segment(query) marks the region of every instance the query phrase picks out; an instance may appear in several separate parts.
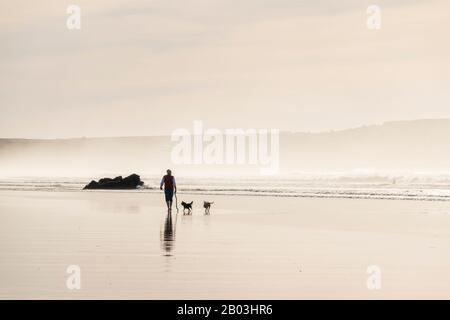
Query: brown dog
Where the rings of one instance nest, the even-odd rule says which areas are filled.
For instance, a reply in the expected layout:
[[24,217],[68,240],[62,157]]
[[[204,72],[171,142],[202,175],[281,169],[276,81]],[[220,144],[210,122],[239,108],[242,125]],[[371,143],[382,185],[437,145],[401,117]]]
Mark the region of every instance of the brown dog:
[[215,202],[210,202],[204,201],[204,205],[203,206],[205,209],[205,214],[210,214],[210,209],[211,205]]

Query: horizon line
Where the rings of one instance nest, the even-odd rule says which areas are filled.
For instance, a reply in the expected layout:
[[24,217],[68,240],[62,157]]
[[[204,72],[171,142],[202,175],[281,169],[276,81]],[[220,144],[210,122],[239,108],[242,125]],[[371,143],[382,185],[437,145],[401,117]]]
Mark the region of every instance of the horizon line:
[[[371,127],[376,127],[394,123],[401,123],[399,122],[409,123],[423,121],[435,121],[450,120],[449,116],[444,118],[420,118],[409,120],[392,120],[369,124],[363,124],[356,126],[346,128],[336,129],[332,129],[316,131],[296,131],[287,129],[285,130],[280,130],[280,134],[284,133],[297,134],[320,134],[333,133],[359,129]],[[92,139],[106,139],[141,138],[160,138],[169,136],[172,134],[168,133],[166,134],[151,134],[147,135],[109,136],[79,136],[55,138],[38,138],[0,137],[0,140],[41,140],[45,141],[60,140],[69,140]],[[234,129],[239,129],[237,128],[231,128]]]

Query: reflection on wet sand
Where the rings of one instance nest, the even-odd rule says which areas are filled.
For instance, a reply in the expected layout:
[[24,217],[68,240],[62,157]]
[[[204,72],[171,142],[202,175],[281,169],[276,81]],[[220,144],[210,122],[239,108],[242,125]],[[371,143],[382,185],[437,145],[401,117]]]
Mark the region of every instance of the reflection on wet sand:
[[164,256],[170,256],[172,255],[172,251],[174,248],[175,241],[176,227],[176,219],[174,223],[173,221],[172,214],[170,213],[166,215],[165,221],[163,226],[161,229],[161,245],[163,252]]

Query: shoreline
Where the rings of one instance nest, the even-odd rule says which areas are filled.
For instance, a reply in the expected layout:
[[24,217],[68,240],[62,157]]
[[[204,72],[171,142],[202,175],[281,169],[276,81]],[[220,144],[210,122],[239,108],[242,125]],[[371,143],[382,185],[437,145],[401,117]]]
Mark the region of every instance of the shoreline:
[[[211,196],[216,196],[261,197],[284,198],[290,198],[323,199],[344,199],[355,200],[359,199],[364,200],[390,200],[424,202],[450,202],[450,196],[438,196],[422,197],[420,198],[415,195],[406,196],[408,195],[398,196],[393,195],[379,196],[365,196],[343,195],[329,196],[325,195],[279,194],[267,194],[270,192],[259,191],[261,192],[255,191],[254,194],[248,193],[231,193],[209,192],[183,192],[178,194]],[[115,189],[105,190],[100,189],[94,190],[54,190],[38,189],[34,190],[20,189],[8,189],[0,189],[0,192],[6,192],[10,191],[15,192],[45,192],[54,193],[65,192],[69,193],[73,192],[98,193],[124,193],[135,194],[139,193],[148,194],[158,194],[163,192],[156,188],[152,189],[114,190]]]

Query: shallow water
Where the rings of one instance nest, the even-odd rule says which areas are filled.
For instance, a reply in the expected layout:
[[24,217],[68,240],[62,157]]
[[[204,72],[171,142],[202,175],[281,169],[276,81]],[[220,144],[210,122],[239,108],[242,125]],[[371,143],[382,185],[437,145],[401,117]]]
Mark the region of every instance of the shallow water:
[[[84,192],[0,191],[0,298],[162,298],[196,299],[242,298],[450,298],[450,241],[450,205],[445,202],[429,202],[353,199],[322,199],[178,194],[178,200],[194,200],[194,211],[192,215],[173,212],[169,217],[166,213],[162,195],[136,192]],[[366,272],[369,265],[378,265],[382,272],[382,290],[368,290],[366,283],[369,276]],[[81,290],[69,290],[66,286],[68,265],[78,265],[81,269]],[[215,201],[210,215],[203,215],[202,200]]]

